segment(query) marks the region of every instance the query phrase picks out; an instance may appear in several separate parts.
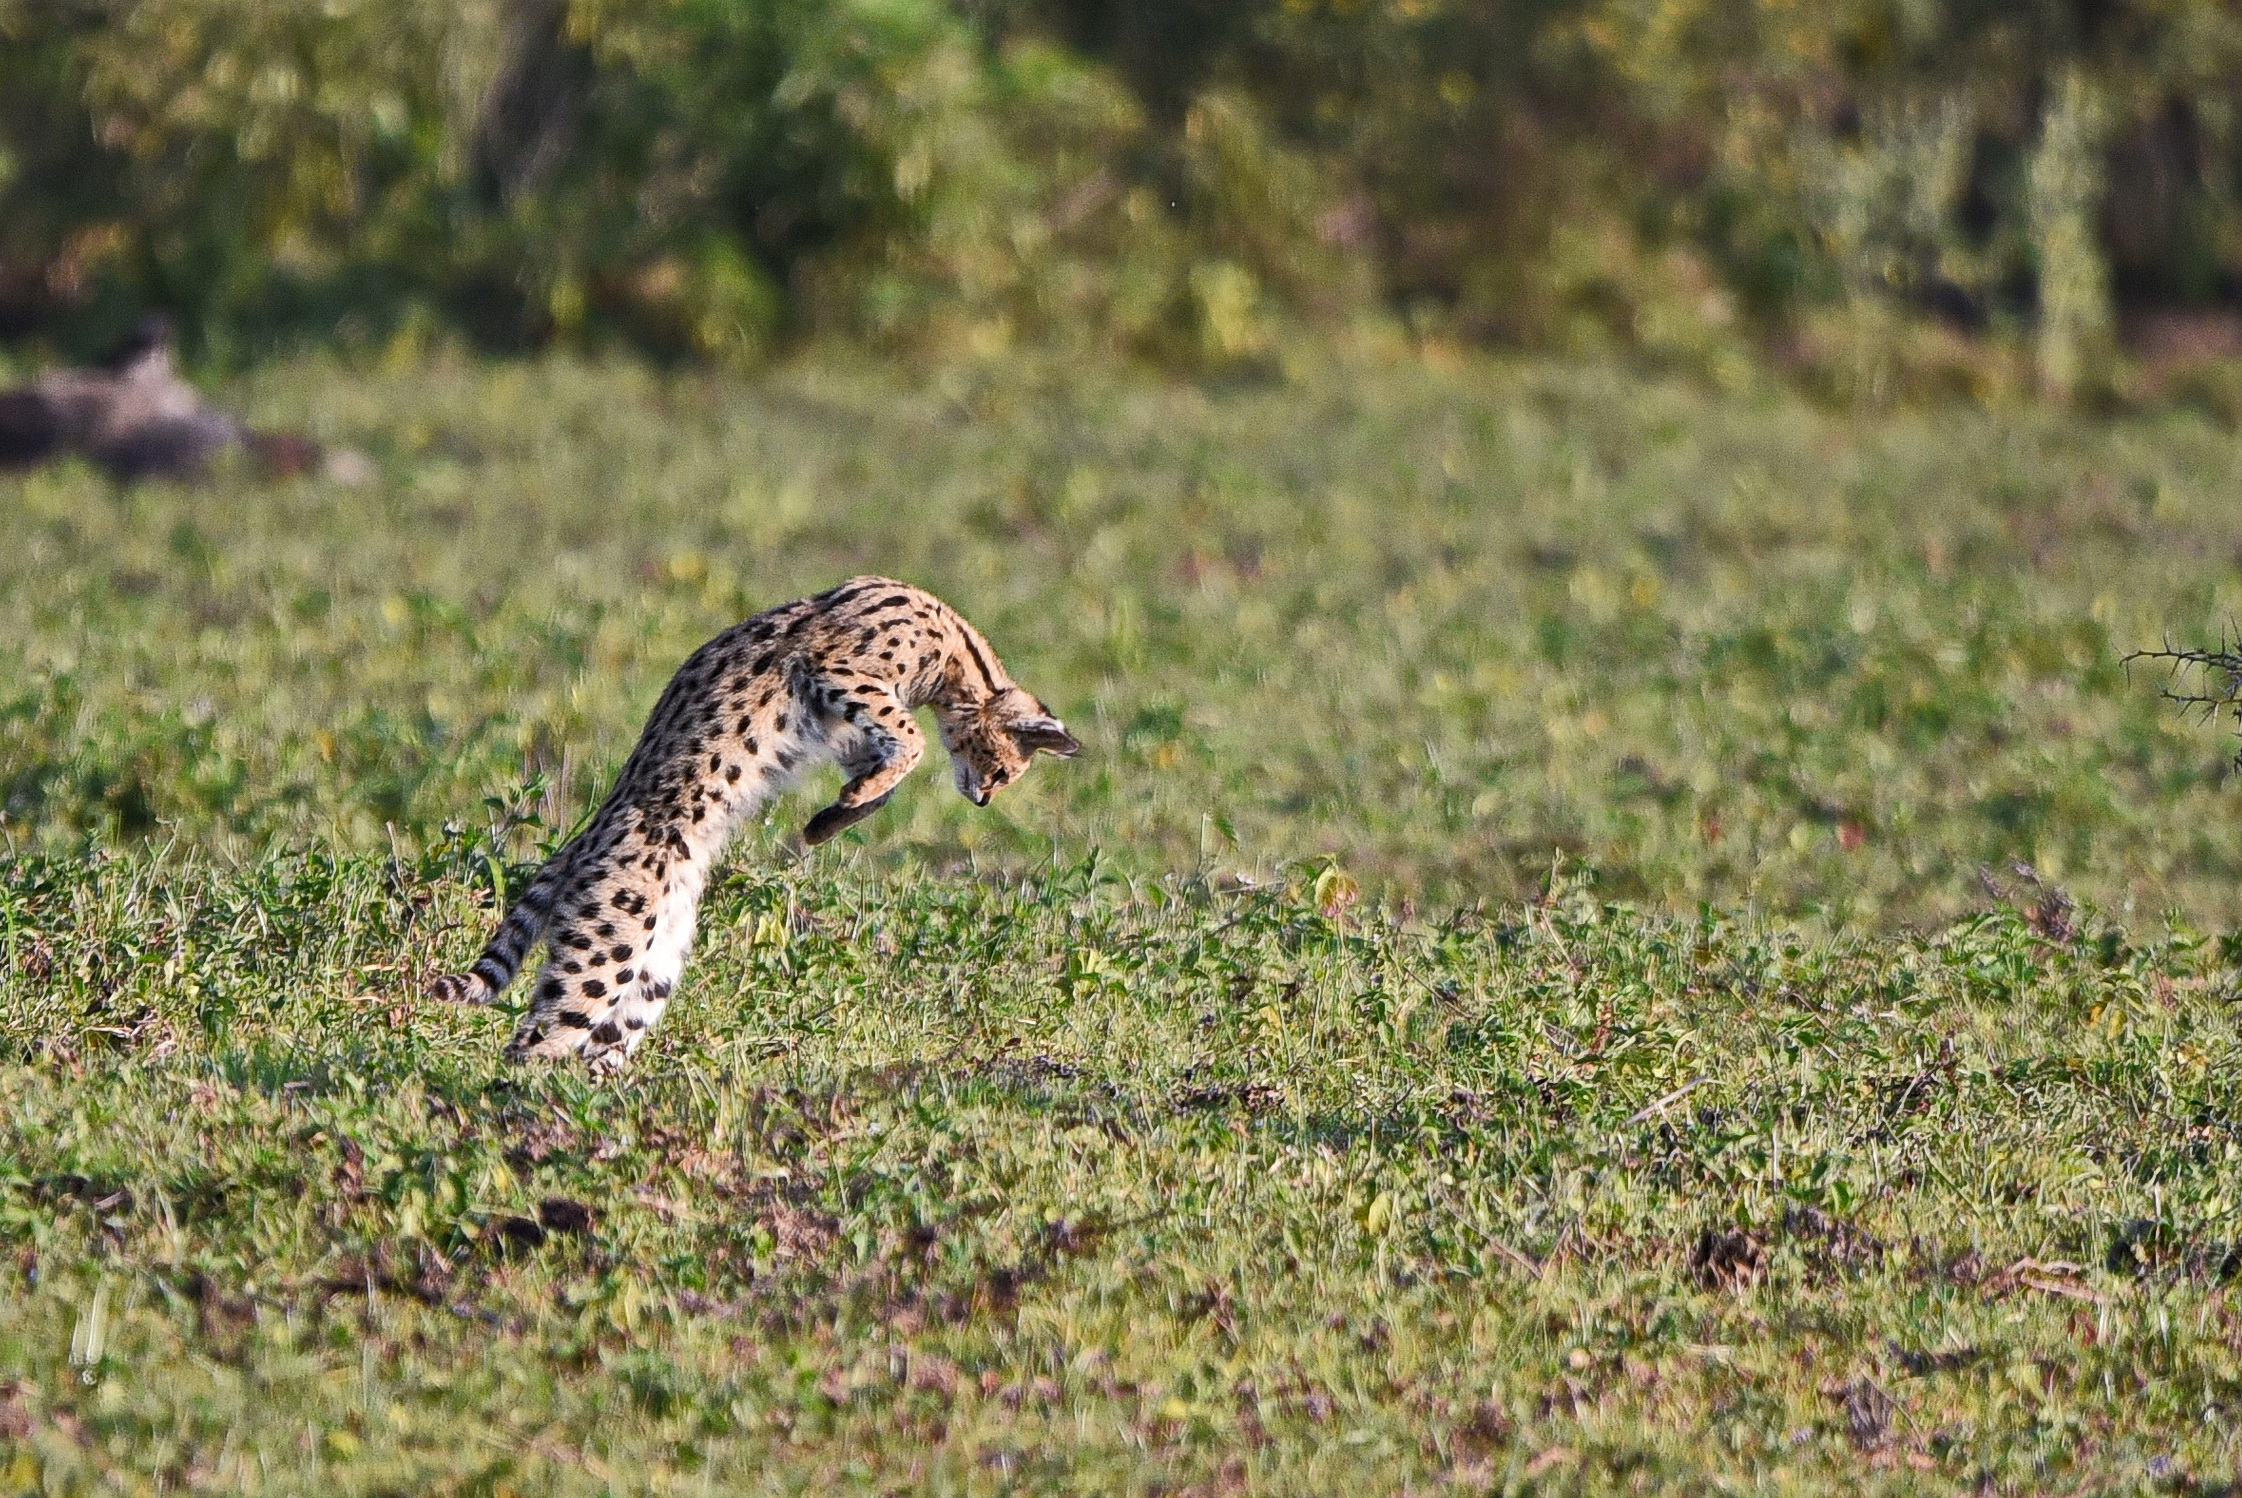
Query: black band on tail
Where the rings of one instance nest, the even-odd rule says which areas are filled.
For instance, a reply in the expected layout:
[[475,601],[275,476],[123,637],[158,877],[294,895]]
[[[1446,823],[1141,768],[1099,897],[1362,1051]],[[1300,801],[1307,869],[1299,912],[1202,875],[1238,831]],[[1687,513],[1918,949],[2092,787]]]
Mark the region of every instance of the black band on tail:
[[431,985],[430,996],[444,1002],[491,1003],[517,977],[523,959],[543,933],[568,862],[568,848],[555,854],[509,912],[501,926],[467,974],[442,976]]

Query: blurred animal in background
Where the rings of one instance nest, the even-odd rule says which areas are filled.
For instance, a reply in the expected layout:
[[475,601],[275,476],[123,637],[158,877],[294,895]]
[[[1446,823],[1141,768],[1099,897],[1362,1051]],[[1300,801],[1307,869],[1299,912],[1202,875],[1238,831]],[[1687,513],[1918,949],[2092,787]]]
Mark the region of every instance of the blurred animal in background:
[[153,477],[194,478],[204,473],[213,457],[236,448],[267,477],[290,477],[316,471],[337,482],[363,483],[374,476],[370,460],[352,449],[329,450],[303,434],[258,431],[209,404],[175,371],[173,326],[160,314],[143,319],[124,340],[91,366],[51,371],[25,387],[0,394],[0,471],[25,468],[76,453],[122,484]]

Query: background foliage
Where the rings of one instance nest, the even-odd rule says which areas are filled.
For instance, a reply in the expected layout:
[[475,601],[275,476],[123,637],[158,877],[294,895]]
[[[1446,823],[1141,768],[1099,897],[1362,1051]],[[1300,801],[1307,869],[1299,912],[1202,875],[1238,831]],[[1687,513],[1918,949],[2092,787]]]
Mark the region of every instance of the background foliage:
[[[91,344],[148,302],[179,308],[217,345],[337,327],[369,341],[450,324],[495,347],[620,338],[666,355],[750,359],[776,339],[822,329],[985,348],[1026,334],[1221,365],[1256,362],[1293,319],[1398,313],[1421,333],[1577,349],[1616,345],[1728,379],[1755,353],[1774,354],[1831,396],[1880,400],[1950,389],[2162,394],[2164,365],[2233,350],[2232,310],[2242,264],[2242,144],[2236,118],[2242,20],[2218,0],[1871,0],[1803,7],[1772,0],[1145,0],[741,0],[144,0],[0,0],[0,323]],[[2145,377],[2115,359],[2121,334],[2158,369]]]

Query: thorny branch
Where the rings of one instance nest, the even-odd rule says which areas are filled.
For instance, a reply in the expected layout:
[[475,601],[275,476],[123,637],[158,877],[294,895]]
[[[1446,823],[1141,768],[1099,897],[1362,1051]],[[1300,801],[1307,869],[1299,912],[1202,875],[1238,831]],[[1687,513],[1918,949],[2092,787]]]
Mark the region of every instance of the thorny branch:
[[[2205,723],[2215,722],[2223,710],[2234,713],[2237,734],[2242,737],[2242,628],[2231,623],[2222,630],[2217,649],[2206,649],[2175,646],[2168,637],[2162,649],[2133,650],[2122,659],[2129,670],[2135,661],[2153,661],[2167,668],[2167,680],[2159,689],[2159,695],[2180,708],[2183,713],[2197,713]],[[2236,767],[2242,770],[2242,746],[2238,746],[2235,758]],[[2200,685],[2200,690],[2187,689],[2191,683]]]

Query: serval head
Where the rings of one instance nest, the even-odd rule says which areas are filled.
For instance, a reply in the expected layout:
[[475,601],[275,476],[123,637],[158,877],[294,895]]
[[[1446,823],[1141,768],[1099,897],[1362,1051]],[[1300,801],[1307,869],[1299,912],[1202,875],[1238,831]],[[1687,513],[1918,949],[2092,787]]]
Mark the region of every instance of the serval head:
[[1022,777],[1036,751],[1069,757],[1079,752],[1080,745],[1038,699],[1014,685],[988,697],[937,713],[942,741],[949,755],[958,791],[977,806],[986,806],[995,792]]

